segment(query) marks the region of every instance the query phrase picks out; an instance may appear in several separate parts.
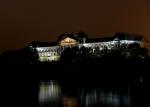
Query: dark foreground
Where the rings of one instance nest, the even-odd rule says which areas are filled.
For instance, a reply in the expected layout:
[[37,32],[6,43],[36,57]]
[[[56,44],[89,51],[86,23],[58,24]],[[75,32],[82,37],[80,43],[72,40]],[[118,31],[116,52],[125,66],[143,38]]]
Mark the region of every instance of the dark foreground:
[[[95,63],[73,64],[51,63],[45,63],[43,64],[39,64],[24,66],[26,65],[15,66],[8,68],[3,67],[3,72],[4,72],[2,81],[2,90],[6,93],[4,93],[4,100],[11,103],[12,105],[19,106],[25,105],[35,107],[39,106],[44,107],[48,107],[54,104],[44,105],[39,105],[38,99],[39,97],[39,84],[41,80],[54,80],[58,81],[63,91],[63,95],[73,97],[78,100],[78,106],[85,107],[93,107],[97,106],[112,107],[134,107],[132,106],[141,107],[148,107],[150,94],[149,93],[149,64],[101,64]],[[86,97],[89,93],[94,91],[91,90],[97,90],[97,96],[99,96],[102,89],[106,93],[110,92],[115,93],[119,96],[119,105],[110,105],[106,103],[104,104],[97,103],[98,101],[90,105],[86,104]],[[130,99],[127,104],[123,103],[123,99],[124,95],[128,95]],[[55,102],[60,104],[55,107],[59,106],[63,106],[63,101]],[[82,102],[81,97],[82,91],[84,91],[84,96],[82,95]],[[4,104],[7,105],[7,103]],[[92,96],[91,99],[92,101]]]

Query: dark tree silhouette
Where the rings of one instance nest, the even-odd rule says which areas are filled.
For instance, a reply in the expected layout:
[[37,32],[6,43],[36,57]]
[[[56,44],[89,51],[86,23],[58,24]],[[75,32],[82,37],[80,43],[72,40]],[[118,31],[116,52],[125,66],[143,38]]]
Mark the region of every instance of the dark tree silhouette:
[[140,47],[140,45],[136,43],[135,43],[128,45],[124,45],[124,44],[114,48],[110,49],[108,49],[105,45],[101,51],[98,47],[93,48],[89,47],[84,47],[84,46],[80,48],[78,47],[68,48],[62,53],[61,60],[70,63],[79,63],[83,62],[88,63],[86,62],[92,63],[93,61],[98,63],[105,64],[122,64],[129,63],[127,64],[134,63],[142,63],[147,59],[149,58],[148,54],[148,50],[145,48]]

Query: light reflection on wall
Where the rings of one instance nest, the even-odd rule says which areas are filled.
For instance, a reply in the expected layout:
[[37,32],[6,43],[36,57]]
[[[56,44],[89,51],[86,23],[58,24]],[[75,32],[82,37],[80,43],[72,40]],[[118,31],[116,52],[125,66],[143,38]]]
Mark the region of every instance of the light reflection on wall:
[[111,91],[106,92],[100,89],[96,90],[95,89],[92,91],[88,92],[84,92],[85,98],[81,97],[80,99],[84,100],[83,99],[85,100],[81,102],[86,105],[84,106],[87,107],[93,107],[97,106],[112,107],[118,107],[122,106],[126,107],[130,107],[131,103],[130,96],[128,93],[119,93],[109,90]]
[[95,105],[103,105],[118,107],[120,104],[120,96],[116,94],[114,94],[110,91],[109,93],[104,93],[102,90],[101,93],[95,93],[97,92],[91,93],[87,93],[86,96],[86,101],[85,99],[86,103],[85,101],[86,107],[91,107]]
[[[64,107],[78,107],[74,105],[80,105],[83,107],[93,107],[97,106],[108,107],[130,107],[131,105],[131,100],[130,96],[129,87],[128,87],[125,89],[118,90],[117,88],[116,90],[108,89],[107,90],[100,88],[93,88],[89,90],[90,89],[82,88],[78,88],[77,96],[79,97],[73,97],[75,96],[68,97],[66,93],[65,95],[62,90],[62,86],[56,81],[52,80],[47,80],[49,81],[41,81],[39,87],[39,105],[40,103],[41,107],[45,107],[42,105],[49,104],[48,106],[55,107],[59,107],[58,104],[63,106]],[[68,89],[66,90],[70,90],[72,89]]]
[[51,81],[44,82],[44,81],[40,83],[39,90],[39,103],[42,104],[50,102],[54,102],[59,100],[61,96],[61,89],[59,85],[56,81],[51,80]]

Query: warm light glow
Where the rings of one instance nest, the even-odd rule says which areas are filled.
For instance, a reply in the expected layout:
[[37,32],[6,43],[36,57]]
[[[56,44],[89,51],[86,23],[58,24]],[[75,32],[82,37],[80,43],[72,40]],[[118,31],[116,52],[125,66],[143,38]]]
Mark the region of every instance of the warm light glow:
[[61,46],[74,45],[78,43],[77,41],[71,38],[68,37],[66,38],[60,42],[60,44]]
[[41,104],[47,102],[53,101],[59,99],[59,98],[61,94],[61,89],[57,82],[55,81],[51,81],[53,80],[46,82],[41,82],[39,88],[39,103]]

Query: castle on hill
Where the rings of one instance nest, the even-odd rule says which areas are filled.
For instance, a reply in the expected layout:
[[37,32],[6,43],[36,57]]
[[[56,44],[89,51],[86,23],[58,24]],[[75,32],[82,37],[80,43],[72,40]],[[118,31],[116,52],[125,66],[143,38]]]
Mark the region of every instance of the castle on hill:
[[48,43],[44,42],[35,42],[35,41],[30,44],[30,48],[36,49],[37,52],[39,56],[39,60],[42,62],[46,61],[50,62],[53,61],[57,61],[59,60],[62,53],[66,48],[70,47],[70,48],[74,47],[78,47],[80,49],[81,47],[90,48],[88,47],[92,48],[92,51],[94,54],[95,48],[99,48],[97,49],[102,50],[106,48],[109,50],[111,50],[122,46],[126,46],[126,47],[131,44],[138,43],[142,48],[144,44],[143,39],[141,36],[128,34],[126,33],[116,33],[110,37],[98,38],[93,38],[95,39],[88,38],[88,36],[83,32],[74,32],[72,33],[64,33],[59,36],[57,41],[55,42]]

